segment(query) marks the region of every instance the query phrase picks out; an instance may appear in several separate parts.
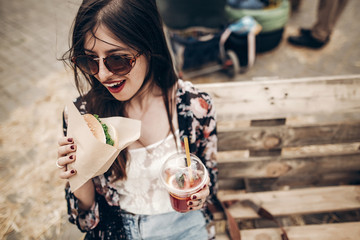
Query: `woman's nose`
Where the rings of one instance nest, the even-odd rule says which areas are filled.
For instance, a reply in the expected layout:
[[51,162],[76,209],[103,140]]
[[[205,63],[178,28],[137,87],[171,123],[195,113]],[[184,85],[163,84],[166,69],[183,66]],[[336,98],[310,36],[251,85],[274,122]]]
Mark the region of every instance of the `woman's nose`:
[[113,73],[109,71],[107,67],[105,65],[102,59],[100,59],[99,64],[99,71],[97,75],[99,80],[102,82],[106,81]]

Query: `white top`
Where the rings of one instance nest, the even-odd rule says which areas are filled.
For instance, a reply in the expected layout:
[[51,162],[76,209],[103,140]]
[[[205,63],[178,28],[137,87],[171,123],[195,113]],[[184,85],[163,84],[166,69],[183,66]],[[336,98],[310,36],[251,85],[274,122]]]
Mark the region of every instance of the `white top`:
[[[129,149],[130,159],[127,169],[127,181],[118,181],[115,183],[118,191],[120,194],[120,204],[122,209],[135,214],[146,214],[144,215],[160,214],[174,211],[171,205],[169,195],[162,183],[160,179],[160,170],[162,165],[168,157],[177,152],[177,150],[172,133],[164,139],[145,148]],[[179,129],[175,133],[177,140],[179,151],[181,148],[179,134]]]

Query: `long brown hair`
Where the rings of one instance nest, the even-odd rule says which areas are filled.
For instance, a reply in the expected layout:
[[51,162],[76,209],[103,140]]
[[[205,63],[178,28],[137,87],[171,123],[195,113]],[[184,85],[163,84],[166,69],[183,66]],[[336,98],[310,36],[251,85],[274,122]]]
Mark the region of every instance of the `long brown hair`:
[[[167,47],[166,40],[164,35],[162,21],[157,9],[156,0],[84,0],[79,9],[73,25],[72,40],[70,49],[64,54],[63,59],[68,60],[75,56],[84,54],[84,49],[85,37],[87,33],[93,33],[100,24],[104,26],[112,32],[119,40],[133,49],[146,55],[149,60],[149,70],[144,80],[143,86],[148,83],[152,86],[155,84],[161,89],[166,109],[171,132],[174,134],[174,128],[172,124],[173,109],[174,103],[173,96],[171,91],[177,82],[177,77],[174,71],[173,65],[170,53]],[[74,66],[71,62],[66,61],[73,68],[75,84],[80,94],[87,103],[86,110],[90,113],[94,113],[98,114],[102,117],[119,116],[125,116],[125,102],[121,102],[115,99],[109,92],[95,77],[86,74]],[[126,179],[127,150],[121,152],[106,174],[115,176],[113,180],[122,179]]]

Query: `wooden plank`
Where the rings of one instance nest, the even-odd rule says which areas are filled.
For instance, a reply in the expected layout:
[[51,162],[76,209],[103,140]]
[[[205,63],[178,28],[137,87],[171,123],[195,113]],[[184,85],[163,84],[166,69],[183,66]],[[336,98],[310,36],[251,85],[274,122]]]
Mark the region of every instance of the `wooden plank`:
[[[311,186],[312,187],[337,186],[340,185],[360,185],[360,176],[359,171],[342,171],[340,172],[322,173],[317,174],[314,172],[313,174],[301,173],[288,175],[275,178],[241,178],[234,182],[226,182],[229,179],[223,179],[223,178],[219,180],[219,187],[224,190],[235,190],[239,190],[244,189],[242,182],[239,180],[243,180],[246,186],[246,191],[249,192],[271,191],[304,188]],[[224,180],[226,183],[224,186]]]
[[216,234],[216,240],[230,240],[230,239],[227,234],[223,233],[224,234]]
[[[331,155],[338,154],[338,155],[351,153],[355,153],[360,151],[360,142],[355,142],[351,143],[335,144],[313,145],[300,147],[296,147],[282,148],[282,157],[301,157],[308,156],[317,155],[321,152],[321,155]],[[234,151],[218,151],[217,156],[218,162],[225,162],[223,163],[232,162],[236,162],[240,161],[245,158],[249,157],[249,150],[236,150]]]
[[315,154],[321,153],[324,155],[340,154],[344,153],[344,154],[352,152],[356,152],[360,151],[360,142],[351,142],[353,143],[337,144],[314,145],[299,147],[282,148],[282,155],[285,156],[299,156]]
[[[290,240],[358,240],[360,236],[360,222],[349,222],[347,223],[326,224],[298,226],[284,227]],[[281,231],[276,228],[269,228],[265,229],[243,230],[240,231],[242,239],[247,240],[281,240]],[[222,240],[229,239],[222,235]]]
[[341,124],[325,124],[298,126],[282,126],[260,127],[252,127],[221,131],[218,132],[218,150],[221,151],[242,150],[247,149],[255,150],[276,148],[293,147],[311,145],[359,142],[360,140],[360,121],[355,122],[345,122]]
[[[313,113],[310,115],[298,115],[291,117],[286,118],[286,122],[285,122],[287,126],[300,126],[304,125],[325,124],[340,124],[343,122],[360,122],[360,111],[356,112],[348,113],[343,113],[339,112],[330,114],[321,114]],[[221,131],[231,130],[233,129],[250,127],[254,121],[278,121],[278,119],[270,119],[266,116],[262,116],[264,120],[258,119],[249,119],[245,120],[241,119],[226,119],[218,120],[217,123],[218,130]]]
[[219,179],[218,182],[219,189],[226,190],[238,190],[245,189],[246,185],[245,184],[244,179],[228,178],[230,179]]
[[358,112],[346,113],[338,112],[331,114],[318,114],[314,113],[310,115],[299,115],[292,117],[288,117],[286,120],[286,125],[290,125],[294,126],[299,125],[308,125],[322,123],[332,124],[346,122],[359,122],[360,120],[360,111],[356,111]]
[[[241,200],[249,199],[261,205],[275,216],[296,215],[322,213],[327,212],[356,210],[360,209],[360,186],[332,186],[330,187],[322,187],[290,190],[284,191],[275,191],[252,193],[247,193],[245,194],[240,191],[219,191],[218,197],[221,201],[238,199]],[[250,208],[239,203],[230,207],[229,210],[233,217],[237,219],[256,219],[260,217]],[[220,213],[215,213],[214,215],[215,219],[220,219],[224,216]]]
[[258,178],[277,177],[290,176],[300,174],[313,175],[317,175],[334,172],[359,171],[360,169],[360,151],[357,152],[343,153],[339,155],[337,154],[313,155],[305,155],[293,157],[285,157],[281,156],[273,157],[250,157],[237,159],[237,161],[231,160],[228,163],[223,160],[219,160],[218,164],[219,172],[219,178]]
[[309,115],[321,113],[342,113],[358,111],[360,108],[360,75],[320,77],[297,79],[291,79],[264,81],[254,81],[202,84],[196,84],[199,88],[209,93],[213,97],[219,121],[234,119],[245,119],[284,118],[299,115]]

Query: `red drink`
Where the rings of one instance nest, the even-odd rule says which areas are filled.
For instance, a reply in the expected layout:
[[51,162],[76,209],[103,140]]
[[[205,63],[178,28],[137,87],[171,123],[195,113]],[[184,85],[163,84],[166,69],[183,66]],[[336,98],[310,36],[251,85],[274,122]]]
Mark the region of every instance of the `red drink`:
[[174,209],[175,210],[179,212],[187,212],[188,210],[187,201],[190,200],[190,197],[182,198],[170,193],[169,192],[170,198],[170,200],[171,204]]
[[[180,196],[173,193],[169,192],[171,204],[174,209],[179,212],[186,212],[188,211],[188,207],[187,203],[190,199],[191,194],[195,193],[191,191],[190,190],[190,194],[185,192],[181,195]],[[186,176],[184,179],[184,183],[179,186],[178,182],[175,178],[176,175],[169,176],[168,180],[168,184],[173,186],[176,189],[182,190],[187,191],[185,190],[193,189],[198,186],[201,183],[202,179],[199,175],[198,173],[197,175],[193,177],[192,184],[191,181]],[[197,192],[201,190],[200,188]]]
[[161,172],[161,179],[168,191],[170,196],[170,201],[175,211],[181,212],[185,212],[189,211],[187,203],[190,199],[191,195],[201,190],[205,183],[207,179],[207,171],[205,167],[200,160],[195,155],[191,155],[191,166],[189,167],[186,166],[186,156],[183,154],[176,154],[171,157],[165,162]]

